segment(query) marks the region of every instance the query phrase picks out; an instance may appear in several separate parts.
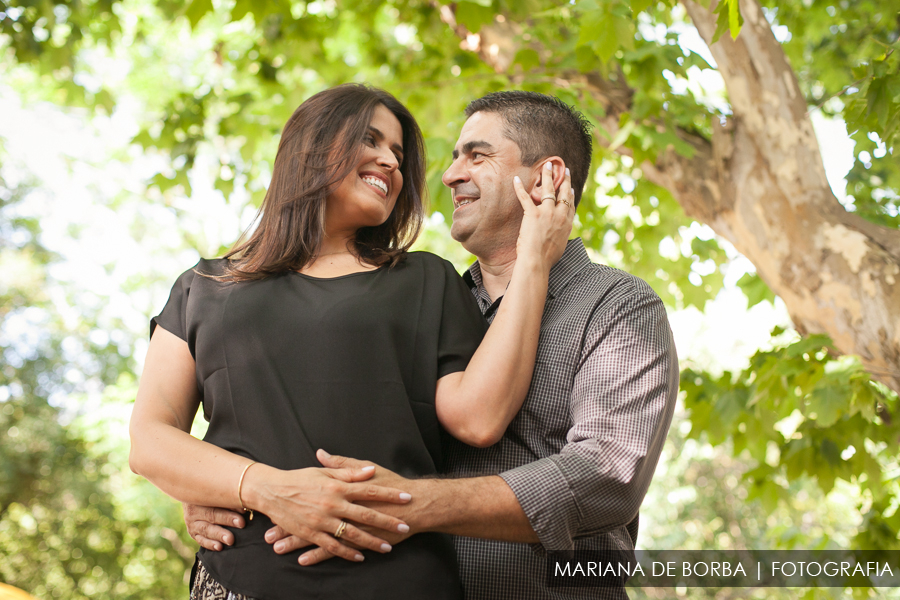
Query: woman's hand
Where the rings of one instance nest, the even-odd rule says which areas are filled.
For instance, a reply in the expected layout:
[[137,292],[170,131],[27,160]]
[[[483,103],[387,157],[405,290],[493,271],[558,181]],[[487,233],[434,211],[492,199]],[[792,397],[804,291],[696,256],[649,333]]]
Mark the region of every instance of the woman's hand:
[[[285,554],[314,545],[309,541],[290,534],[281,527],[276,525],[268,530],[265,535],[265,540],[273,545],[273,549],[276,554]],[[409,538],[412,533],[392,533],[379,530],[357,523],[352,523],[355,527],[384,539],[392,546],[402,542]],[[298,558],[299,565],[310,566],[334,557],[335,555],[321,547],[317,547],[306,552]],[[346,543],[353,548],[363,549],[353,543]],[[348,530],[351,523],[348,521]]]
[[[352,523],[358,523],[377,530],[403,534],[409,531],[408,525],[399,519],[353,503],[363,501],[402,504],[409,502],[411,495],[400,490],[360,482],[374,475],[374,467],[327,469],[312,468],[284,471],[260,465],[248,470],[244,484],[246,491],[246,505],[267,515],[276,525],[299,539],[323,548],[332,554],[353,561],[363,561],[363,554],[342,542],[354,543],[358,547],[384,553],[391,551],[391,545],[383,539],[365,531]],[[334,537],[342,521],[348,522],[339,540]]]
[[[284,554],[313,545],[307,540],[291,534],[281,527],[277,525],[268,530],[265,535],[265,540],[273,546],[274,551],[278,554]],[[335,470],[363,471],[374,474],[376,465],[374,463],[341,456],[333,456],[321,449],[317,451],[317,457],[321,463]],[[355,527],[383,538],[392,545],[399,543],[407,539],[411,534],[408,527],[404,532],[392,532],[381,530],[376,530],[371,527],[357,523],[352,523]],[[334,557],[336,555],[321,547],[317,547],[306,552],[298,558],[299,565],[310,566]],[[400,485],[406,480],[384,467],[378,467],[377,478],[381,484],[385,482]],[[351,543],[352,548],[357,545]],[[349,525],[345,531],[349,530]]]
[[554,192],[554,161],[562,168],[561,159],[553,158],[540,168],[542,183],[533,187],[532,194],[542,194],[534,199],[526,190],[517,176],[513,185],[524,212],[517,242],[515,261],[510,278],[503,294],[504,300],[484,338],[464,372],[445,375],[437,382],[435,406],[440,424],[458,440],[475,447],[486,448],[498,442],[521,407],[531,384],[542,316],[548,292],[550,271],[565,251],[575,213],[570,174],[557,171],[560,189]]
[[535,261],[547,272],[561,257],[565,250],[575,214],[574,197],[569,169],[565,169],[565,175],[558,191],[554,186],[554,166],[551,161],[547,161],[541,171],[540,201],[535,200],[525,189],[523,184],[517,176],[514,180],[514,188],[524,210],[524,214],[517,242],[517,261]]

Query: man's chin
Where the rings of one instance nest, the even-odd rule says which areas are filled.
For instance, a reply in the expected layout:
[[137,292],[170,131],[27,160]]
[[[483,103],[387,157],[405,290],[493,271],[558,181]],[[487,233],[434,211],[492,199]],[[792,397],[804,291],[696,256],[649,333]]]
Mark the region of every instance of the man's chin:
[[466,228],[457,221],[454,220],[450,228],[450,235],[453,240],[464,245],[471,235],[472,232],[470,228]]

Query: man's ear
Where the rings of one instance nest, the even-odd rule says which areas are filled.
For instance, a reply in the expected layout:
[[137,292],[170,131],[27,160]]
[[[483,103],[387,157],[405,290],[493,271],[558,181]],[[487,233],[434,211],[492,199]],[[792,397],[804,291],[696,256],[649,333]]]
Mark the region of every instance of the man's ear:
[[[565,178],[565,163],[559,156],[551,156],[537,162],[532,168],[529,178],[530,185],[529,193],[535,204],[541,204],[541,198],[547,195],[555,195]],[[553,189],[548,192],[544,192],[542,183],[543,179],[543,170],[548,161],[552,167],[552,179]]]

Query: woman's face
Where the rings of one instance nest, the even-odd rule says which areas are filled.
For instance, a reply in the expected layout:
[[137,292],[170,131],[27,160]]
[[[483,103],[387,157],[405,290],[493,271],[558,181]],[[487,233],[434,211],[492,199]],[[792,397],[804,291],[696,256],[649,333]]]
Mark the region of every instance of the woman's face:
[[375,110],[364,141],[364,146],[355,169],[348,174],[326,201],[326,229],[331,235],[343,231],[355,231],[362,227],[381,225],[388,219],[402,187],[403,179],[399,167],[403,158],[403,133],[399,120],[383,105],[379,105]]

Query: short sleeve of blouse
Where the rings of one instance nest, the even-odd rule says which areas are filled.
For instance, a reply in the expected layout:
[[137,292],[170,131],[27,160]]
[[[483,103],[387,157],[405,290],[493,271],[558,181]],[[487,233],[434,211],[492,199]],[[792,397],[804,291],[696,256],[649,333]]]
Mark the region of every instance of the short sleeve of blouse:
[[474,298],[466,283],[449,262],[443,261],[445,273],[444,299],[441,320],[438,354],[438,379],[448,374],[465,370],[469,361],[479,346],[487,329],[487,323],[480,311]]
[[150,324],[150,333],[151,337],[157,325],[161,326],[167,331],[175,335],[181,339],[187,341],[187,325],[186,321],[187,305],[190,289],[196,275],[194,267],[183,273],[176,281],[171,290],[168,301],[160,314],[152,318]]

